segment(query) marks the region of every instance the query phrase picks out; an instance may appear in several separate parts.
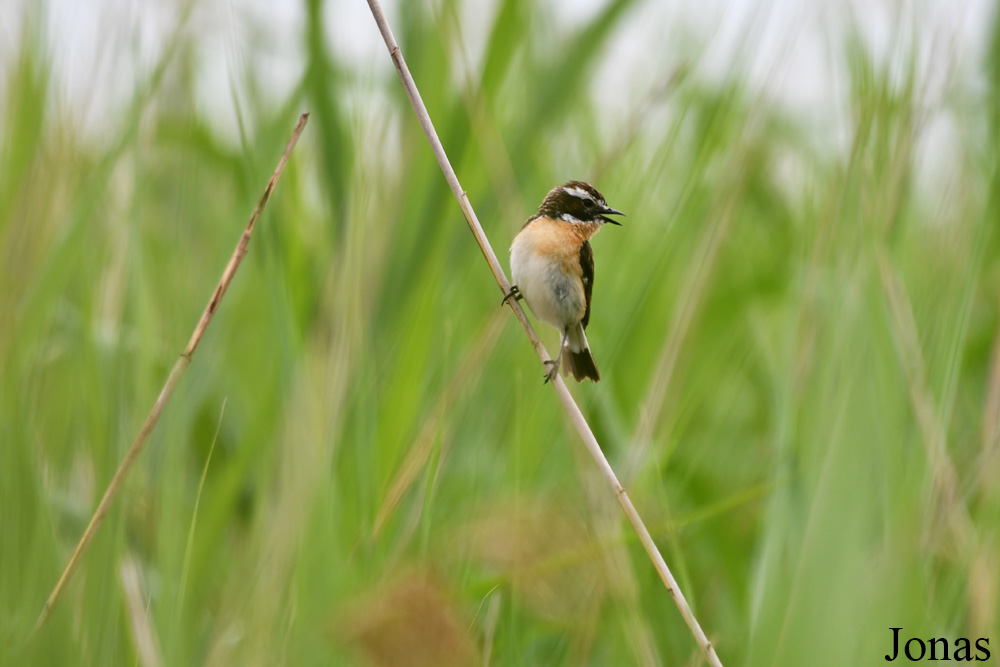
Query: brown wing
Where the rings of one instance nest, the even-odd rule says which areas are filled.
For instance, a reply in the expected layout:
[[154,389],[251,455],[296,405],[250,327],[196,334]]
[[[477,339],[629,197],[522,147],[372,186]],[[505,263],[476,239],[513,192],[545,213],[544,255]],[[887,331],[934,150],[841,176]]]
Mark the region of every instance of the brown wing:
[[584,241],[580,249],[580,261],[582,272],[582,278],[585,295],[586,307],[585,313],[581,322],[583,327],[586,328],[589,322],[594,275],[594,258],[591,246],[589,241]]

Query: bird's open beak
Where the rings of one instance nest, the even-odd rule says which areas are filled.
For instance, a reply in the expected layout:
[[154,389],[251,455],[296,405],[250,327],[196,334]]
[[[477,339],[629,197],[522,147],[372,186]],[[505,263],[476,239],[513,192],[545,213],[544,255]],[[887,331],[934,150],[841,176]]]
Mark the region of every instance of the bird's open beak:
[[602,211],[602,215],[600,217],[609,223],[621,226],[621,223],[613,219],[605,217],[604,213],[605,214],[618,215],[625,216],[625,214],[619,211],[609,207],[605,207]]

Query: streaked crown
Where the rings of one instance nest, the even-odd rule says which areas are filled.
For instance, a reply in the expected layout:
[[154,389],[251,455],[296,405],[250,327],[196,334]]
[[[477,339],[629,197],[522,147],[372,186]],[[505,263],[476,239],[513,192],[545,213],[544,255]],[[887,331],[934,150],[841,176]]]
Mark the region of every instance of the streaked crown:
[[538,210],[539,215],[561,220],[572,223],[599,223],[610,222],[616,225],[620,223],[604,216],[609,214],[624,215],[624,214],[608,206],[603,196],[590,184],[580,181],[572,181],[552,189],[546,196]]

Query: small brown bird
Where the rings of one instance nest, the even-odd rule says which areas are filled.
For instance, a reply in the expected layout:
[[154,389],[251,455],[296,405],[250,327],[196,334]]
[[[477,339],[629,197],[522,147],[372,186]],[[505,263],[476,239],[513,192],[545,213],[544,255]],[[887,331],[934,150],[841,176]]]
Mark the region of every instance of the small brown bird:
[[559,371],[563,356],[567,356],[563,375],[571,373],[578,382],[588,377],[595,382],[599,381],[599,374],[584,333],[590,319],[594,272],[594,259],[589,240],[605,223],[621,224],[605,215],[625,215],[606,205],[604,197],[589,184],[579,181],[572,181],[551,190],[544,199],[536,214],[529,218],[510,247],[510,262],[513,285],[504,302],[511,298],[524,299],[536,317],[556,327],[562,334],[560,350],[546,377],[546,382],[552,380]]

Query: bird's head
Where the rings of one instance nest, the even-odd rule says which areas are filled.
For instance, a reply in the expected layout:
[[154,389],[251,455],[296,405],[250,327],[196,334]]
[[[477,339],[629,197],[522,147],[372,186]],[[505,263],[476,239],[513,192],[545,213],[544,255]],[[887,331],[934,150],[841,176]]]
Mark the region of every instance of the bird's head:
[[538,210],[538,214],[576,224],[583,223],[600,223],[609,222],[616,225],[621,223],[605,216],[625,214],[608,206],[603,196],[593,186],[581,181],[571,181],[565,184],[552,189],[546,196]]

